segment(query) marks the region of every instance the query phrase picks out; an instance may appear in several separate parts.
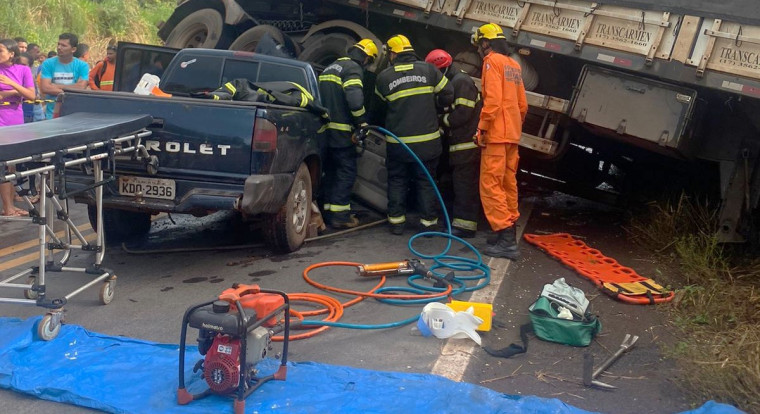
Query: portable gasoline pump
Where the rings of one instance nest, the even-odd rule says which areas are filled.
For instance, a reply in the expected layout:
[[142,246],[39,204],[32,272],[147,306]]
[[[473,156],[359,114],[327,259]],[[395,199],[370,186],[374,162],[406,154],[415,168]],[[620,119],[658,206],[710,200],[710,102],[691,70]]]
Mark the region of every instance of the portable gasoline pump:
[[[260,289],[259,285],[242,285],[234,284],[232,288],[226,290],[215,300],[191,306],[184,314],[181,332],[179,352],[179,386],[177,394],[178,404],[183,405],[212,394],[226,395],[234,398],[234,412],[242,414],[245,410],[245,398],[268,380],[285,380],[290,325],[289,318],[289,297],[282,291]],[[206,356],[195,364],[192,372],[199,372],[210,388],[198,394],[191,394],[186,390],[184,378],[185,342],[188,325],[199,330],[197,341],[200,354]],[[270,349],[271,337],[284,330],[284,335],[281,364],[276,374],[260,378],[256,377],[255,365],[265,357]],[[277,319],[281,313],[283,321]]]

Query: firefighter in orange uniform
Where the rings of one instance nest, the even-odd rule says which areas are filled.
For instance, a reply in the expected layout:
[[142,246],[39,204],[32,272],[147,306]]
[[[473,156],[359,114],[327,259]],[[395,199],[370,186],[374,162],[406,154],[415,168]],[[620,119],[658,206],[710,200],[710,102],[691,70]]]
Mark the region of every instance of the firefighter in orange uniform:
[[482,148],[480,178],[480,189],[481,199],[486,217],[492,229],[497,235],[495,243],[484,250],[485,254],[490,256],[518,260],[520,254],[516,238],[516,222],[519,218],[516,174],[519,160],[518,149],[522,127],[528,108],[520,65],[509,56],[508,46],[502,29],[497,24],[489,23],[481,26],[472,36],[472,41],[483,59],[482,78],[482,90],[483,108],[481,112],[476,138]]

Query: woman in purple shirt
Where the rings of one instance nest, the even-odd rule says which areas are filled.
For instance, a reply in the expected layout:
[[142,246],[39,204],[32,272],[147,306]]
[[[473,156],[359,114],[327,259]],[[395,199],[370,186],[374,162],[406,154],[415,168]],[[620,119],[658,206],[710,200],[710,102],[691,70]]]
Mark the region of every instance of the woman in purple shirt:
[[[20,124],[24,123],[22,104],[22,100],[26,99],[35,100],[34,85],[30,67],[18,64],[20,53],[16,42],[11,39],[1,39],[0,44],[0,127]],[[4,216],[18,216],[29,215],[26,211],[15,207],[13,203],[13,187],[10,182],[0,184],[0,196],[2,200]]]

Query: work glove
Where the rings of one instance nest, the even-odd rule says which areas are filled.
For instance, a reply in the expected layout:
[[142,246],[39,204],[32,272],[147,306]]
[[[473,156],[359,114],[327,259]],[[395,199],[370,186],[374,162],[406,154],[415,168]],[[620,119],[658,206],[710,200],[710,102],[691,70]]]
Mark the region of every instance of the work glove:
[[356,145],[358,150],[362,153],[366,147],[366,139],[370,131],[368,123],[362,123],[356,131],[352,135],[351,139],[354,145]]

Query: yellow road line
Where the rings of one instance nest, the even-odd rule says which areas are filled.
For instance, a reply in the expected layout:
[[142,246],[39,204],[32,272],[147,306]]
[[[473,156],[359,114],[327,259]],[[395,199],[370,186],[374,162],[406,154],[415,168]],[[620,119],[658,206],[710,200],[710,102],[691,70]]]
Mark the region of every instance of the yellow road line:
[[[38,245],[40,240],[36,239],[25,242],[20,243],[6,248],[0,249],[0,257],[2,257],[21,251],[25,250]],[[79,226],[77,228],[80,232],[90,228],[90,224],[86,223]],[[65,230],[62,230],[55,233],[57,237],[61,238],[65,235]]]
[[[27,264],[32,263],[39,260],[39,251],[16,258],[12,260],[7,261],[0,264],[0,272]],[[93,241],[98,236],[94,232],[83,236],[88,242]]]

